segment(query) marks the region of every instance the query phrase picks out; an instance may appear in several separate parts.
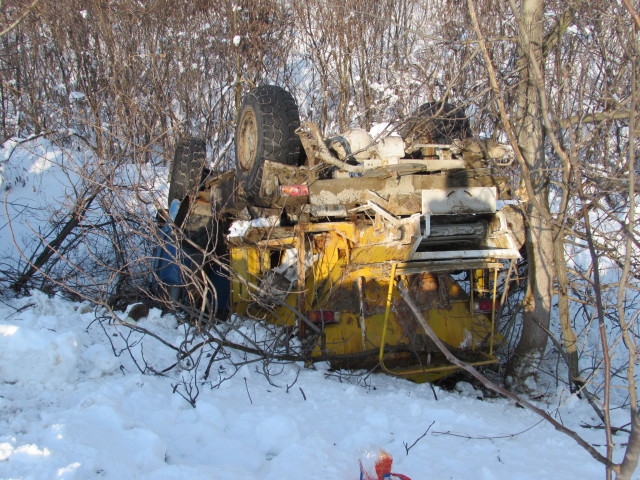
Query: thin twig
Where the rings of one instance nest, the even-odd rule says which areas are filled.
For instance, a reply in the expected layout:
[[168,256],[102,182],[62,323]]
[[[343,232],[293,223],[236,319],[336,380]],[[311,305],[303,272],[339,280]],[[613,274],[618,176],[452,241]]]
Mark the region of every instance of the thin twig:
[[426,436],[431,428],[435,423],[435,419],[428,427],[424,433],[420,436],[410,445],[407,444],[407,442],[403,442],[403,443],[405,447],[406,455],[408,456],[410,449],[412,448],[421,440]]
[[244,377],[244,381],[247,394],[251,404],[253,404],[253,403],[248,387],[247,379],[248,378]]

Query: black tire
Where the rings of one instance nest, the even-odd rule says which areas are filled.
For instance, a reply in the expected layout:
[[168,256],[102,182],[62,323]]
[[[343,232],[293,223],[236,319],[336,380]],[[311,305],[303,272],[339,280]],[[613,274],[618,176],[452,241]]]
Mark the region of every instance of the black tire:
[[206,152],[206,146],[204,140],[190,137],[178,140],[176,146],[170,178],[170,182],[168,196],[168,205],[170,206],[172,201],[176,199],[181,201],[189,194],[195,192],[202,182],[205,170]]
[[235,135],[236,155],[236,171],[238,180],[248,198],[260,206],[269,206],[267,201],[259,198],[264,163],[266,159],[286,165],[298,165],[301,157],[302,148],[300,140],[295,131],[300,125],[298,106],[290,93],[278,86],[266,85],[254,89],[244,96],[238,118]]
[[406,140],[416,140],[420,143],[433,143],[446,144],[450,143],[454,140],[467,138],[471,136],[471,132],[469,121],[461,107],[449,103],[435,102],[429,102],[420,106],[409,118],[402,127],[399,132],[402,138]]

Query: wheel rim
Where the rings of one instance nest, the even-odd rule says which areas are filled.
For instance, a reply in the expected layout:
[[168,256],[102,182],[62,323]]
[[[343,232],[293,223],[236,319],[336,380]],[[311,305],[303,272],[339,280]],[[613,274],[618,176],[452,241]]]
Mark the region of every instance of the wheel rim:
[[250,110],[246,110],[242,116],[240,124],[240,132],[238,145],[236,147],[238,150],[238,162],[241,169],[246,172],[250,170],[254,164],[257,147],[258,139],[256,119],[254,112]]

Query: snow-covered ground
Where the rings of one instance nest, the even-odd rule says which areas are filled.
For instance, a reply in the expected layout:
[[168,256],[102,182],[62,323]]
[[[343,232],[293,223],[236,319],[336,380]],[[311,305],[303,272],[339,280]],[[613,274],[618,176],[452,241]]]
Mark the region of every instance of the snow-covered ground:
[[[7,300],[0,307],[0,479],[84,479],[97,478],[184,479],[359,479],[359,460],[382,448],[394,457],[393,470],[415,480],[438,479],[542,479],[568,476],[584,479],[603,478],[603,468],[571,439],[527,411],[506,400],[484,398],[467,383],[458,384],[457,391],[450,392],[423,386],[379,374],[362,377],[330,372],[322,365],[312,370],[296,364],[283,365],[267,379],[260,364],[249,363],[215,388],[202,383],[194,407],[172,388],[180,383],[180,372],[167,377],[141,374],[126,350],[117,357],[112,352],[121,350],[126,337],[151,365],[170,365],[172,352],[156,340],[130,331],[126,326],[96,320],[96,312],[87,304],[77,304],[35,293],[32,297]],[[556,417],[597,445],[604,442],[601,431],[580,426],[599,424],[587,402],[569,396],[560,389],[546,397],[541,405],[552,411],[559,407]],[[183,332],[174,317],[155,310],[137,324],[171,341],[179,341]],[[225,375],[231,365],[220,364],[213,375]]]
[[[271,364],[269,369],[240,353],[227,360],[216,360],[206,381],[204,377],[212,345],[196,352],[202,362],[195,371],[177,367],[164,376],[140,373],[142,365],[162,369],[175,362],[175,351],[153,337],[134,331],[86,303],[73,303],[36,292],[30,297],[15,298],[6,291],[0,298],[0,479],[134,479],[297,480],[301,479],[358,480],[361,460],[367,466],[382,448],[394,457],[393,471],[415,480],[438,479],[541,479],[565,477],[588,479],[604,478],[604,469],[573,441],[530,412],[505,399],[485,398],[468,383],[461,383],[451,392],[382,375],[352,375],[347,372],[330,372],[325,365]],[[0,249],[7,263],[15,241],[28,237],[47,216],[42,206],[54,207],[44,195],[62,191],[68,175],[56,183],[51,172],[61,172],[60,156],[43,142],[20,153],[0,155],[0,182],[11,205],[1,210],[15,216],[12,236],[4,219],[0,223]],[[545,388],[538,404],[603,451],[604,431],[592,427],[601,424],[588,403],[555,386]],[[175,317],[153,310],[136,324],[175,346],[185,339],[184,329]],[[616,438],[616,460],[620,459],[626,434]],[[613,425],[624,425],[625,412],[614,411]],[[42,157],[52,162],[35,169]],[[195,407],[184,398],[195,399]]]

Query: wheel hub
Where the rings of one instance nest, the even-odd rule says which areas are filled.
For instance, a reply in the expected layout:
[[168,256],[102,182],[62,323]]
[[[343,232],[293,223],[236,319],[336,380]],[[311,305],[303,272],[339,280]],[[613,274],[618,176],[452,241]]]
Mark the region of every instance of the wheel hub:
[[239,141],[237,145],[238,153],[238,161],[241,168],[245,172],[250,170],[254,164],[258,140],[256,118],[254,112],[250,110],[246,110],[243,115],[240,124],[240,130]]

